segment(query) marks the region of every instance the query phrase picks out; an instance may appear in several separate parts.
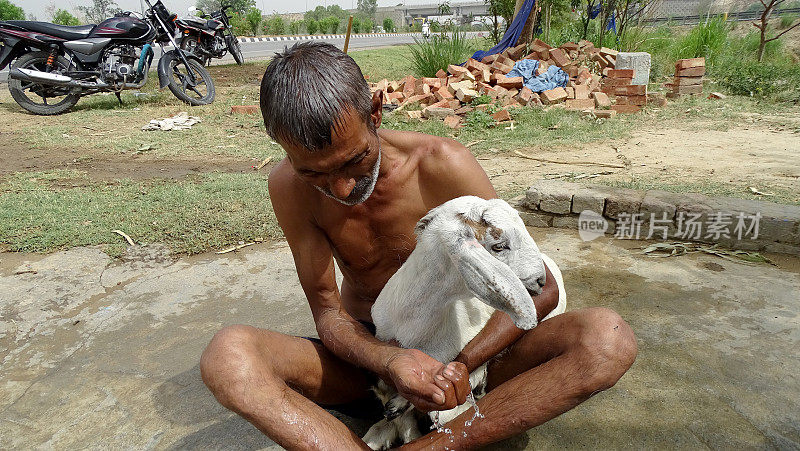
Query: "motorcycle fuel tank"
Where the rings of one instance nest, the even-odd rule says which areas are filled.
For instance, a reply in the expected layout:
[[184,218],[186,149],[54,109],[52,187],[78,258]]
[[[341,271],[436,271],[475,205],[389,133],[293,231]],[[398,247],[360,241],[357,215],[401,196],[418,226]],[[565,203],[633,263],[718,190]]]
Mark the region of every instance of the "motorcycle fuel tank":
[[155,29],[146,21],[130,16],[117,16],[105,20],[96,26],[89,37],[92,38],[111,38],[117,40],[128,40],[132,41],[131,43],[141,44],[151,41],[155,36]]

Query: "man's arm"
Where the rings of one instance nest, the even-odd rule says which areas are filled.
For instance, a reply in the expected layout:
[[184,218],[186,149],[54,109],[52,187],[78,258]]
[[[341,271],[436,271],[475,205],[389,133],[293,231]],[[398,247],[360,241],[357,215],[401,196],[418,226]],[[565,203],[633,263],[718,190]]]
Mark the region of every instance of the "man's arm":
[[[442,139],[439,148],[430,155],[421,166],[425,180],[441,196],[439,204],[460,196],[471,195],[487,199],[498,198],[497,194],[485,172],[476,159],[468,149],[454,140]],[[505,312],[496,311],[489,320],[486,325],[465,347],[455,360],[465,364],[470,373],[520,338],[524,331],[516,327]],[[555,308],[558,302],[558,287],[550,271],[546,267],[546,283],[541,294],[533,298],[539,320],[543,318]]]
[[446,368],[443,364],[417,350],[407,350],[382,342],[371,335],[364,326],[350,316],[342,306],[340,295],[335,279],[333,254],[325,233],[316,225],[307,209],[308,202],[299,202],[303,197],[302,189],[295,184],[293,170],[284,162],[275,167],[269,177],[269,191],[275,214],[292,251],[300,282],[309,303],[319,336],[326,348],[342,359],[373,372],[397,387],[398,391],[416,406],[425,410],[440,410],[449,409],[464,402],[466,395],[464,387],[469,376],[464,365],[451,365],[454,376],[445,375]]

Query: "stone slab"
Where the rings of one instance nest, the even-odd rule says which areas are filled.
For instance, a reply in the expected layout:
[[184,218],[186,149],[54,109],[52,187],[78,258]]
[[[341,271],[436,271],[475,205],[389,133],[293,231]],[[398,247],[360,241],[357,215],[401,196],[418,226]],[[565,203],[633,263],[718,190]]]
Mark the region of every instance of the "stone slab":
[[615,68],[616,70],[623,69],[634,69],[634,76],[631,84],[636,85],[645,85],[649,83],[650,70],[651,66],[651,55],[646,52],[621,52],[617,55]]

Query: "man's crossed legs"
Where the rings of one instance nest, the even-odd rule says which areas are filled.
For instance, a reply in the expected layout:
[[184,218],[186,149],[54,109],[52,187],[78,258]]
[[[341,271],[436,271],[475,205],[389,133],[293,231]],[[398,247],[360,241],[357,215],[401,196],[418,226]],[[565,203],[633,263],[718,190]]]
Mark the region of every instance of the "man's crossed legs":
[[[433,432],[406,446],[410,448],[463,449],[475,448],[513,436],[545,422],[572,408],[597,393],[613,386],[632,364],[638,351],[632,329],[613,311],[601,307],[568,312],[543,322],[526,333],[505,352],[489,363],[487,394],[477,403],[484,418],[465,429],[464,422],[472,417],[472,408],[449,423],[451,434]],[[214,336],[201,358],[201,372],[204,382],[222,405],[242,416],[277,443],[288,449],[345,449],[366,448],[364,442],[341,422],[321,407],[349,403],[371,396],[369,389],[374,379],[362,369],[340,359],[320,344],[305,339],[247,326],[236,325],[224,328]]]

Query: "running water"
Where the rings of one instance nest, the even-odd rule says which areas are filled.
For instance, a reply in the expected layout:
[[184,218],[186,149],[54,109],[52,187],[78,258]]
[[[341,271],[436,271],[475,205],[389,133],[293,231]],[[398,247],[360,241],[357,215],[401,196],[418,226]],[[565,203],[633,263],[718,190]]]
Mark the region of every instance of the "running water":
[[[470,390],[466,398],[467,401],[474,410],[473,417],[465,422],[465,427],[470,427],[477,418],[486,418],[480,412],[472,390],[471,383],[470,385]],[[440,412],[435,410],[432,420],[433,422],[432,429],[435,429],[439,433],[444,433],[450,435],[450,442],[454,442],[454,438],[452,430],[449,428],[445,428],[443,424],[440,421]],[[463,437],[467,437],[466,431],[462,432]]]

